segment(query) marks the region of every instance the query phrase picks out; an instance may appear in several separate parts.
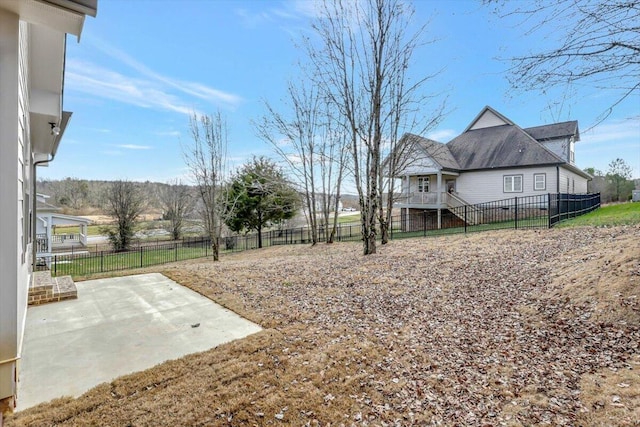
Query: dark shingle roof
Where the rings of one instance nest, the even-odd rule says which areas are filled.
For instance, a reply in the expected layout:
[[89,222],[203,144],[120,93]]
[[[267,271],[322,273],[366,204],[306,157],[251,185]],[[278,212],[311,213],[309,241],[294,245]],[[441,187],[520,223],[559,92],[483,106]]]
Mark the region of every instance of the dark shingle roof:
[[422,137],[417,137],[421,139],[418,142],[419,146],[436,162],[444,169],[455,170],[460,169],[460,166],[446,144],[445,144]]
[[579,140],[578,125],[578,121],[568,121],[566,122],[556,123],[548,125],[537,126],[524,129],[528,134],[538,141],[546,140],[571,136],[576,135],[576,140]]
[[[398,152],[407,157],[399,160],[399,165],[396,174],[402,173],[408,167],[420,162],[421,159],[428,158],[434,161],[444,169],[451,170],[458,170],[460,168],[456,160],[451,153],[447,145],[421,136],[409,133],[405,133],[399,143]],[[387,169],[388,156],[383,162],[384,168]]]
[[557,156],[548,150],[517,126],[511,125],[505,125],[466,131],[446,144],[462,170],[470,170],[527,166],[546,164],[566,163]]

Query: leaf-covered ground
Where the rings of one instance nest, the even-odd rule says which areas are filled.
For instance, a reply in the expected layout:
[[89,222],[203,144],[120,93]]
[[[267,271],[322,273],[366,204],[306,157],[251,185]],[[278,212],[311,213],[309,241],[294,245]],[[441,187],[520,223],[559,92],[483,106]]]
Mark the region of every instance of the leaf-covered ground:
[[640,425],[640,226],[496,232],[391,242],[374,255],[363,257],[359,244],[278,247],[229,256],[216,264],[205,261],[175,264],[163,273],[264,326],[264,332],[98,386],[78,399],[61,399],[24,411],[9,419],[9,425],[150,425],[272,425],[281,426],[420,425],[507,426],[532,425]]

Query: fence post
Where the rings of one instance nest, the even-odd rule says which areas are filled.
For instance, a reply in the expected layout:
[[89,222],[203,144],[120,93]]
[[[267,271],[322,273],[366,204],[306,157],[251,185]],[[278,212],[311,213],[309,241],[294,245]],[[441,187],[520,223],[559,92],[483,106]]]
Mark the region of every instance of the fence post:
[[514,197],[515,201],[515,229],[518,229],[518,197],[516,196]]
[[143,266],[143,246],[140,246],[140,268],[144,267]]
[[178,246],[177,241],[175,244],[174,242],[175,254],[175,260],[177,263],[178,257]]
[[101,273],[104,272],[104,251],[100,251],[100,271]]
[[425,209],[423,212],[423,236],[426,236],[427,224],[427,212]]
[[464,229],[465,235],[467,232],[467,218],[468,220],[467,213],[467,206],[465,203],[464,208]]
[[57,276],[57,255],[54,255],[54,276]]

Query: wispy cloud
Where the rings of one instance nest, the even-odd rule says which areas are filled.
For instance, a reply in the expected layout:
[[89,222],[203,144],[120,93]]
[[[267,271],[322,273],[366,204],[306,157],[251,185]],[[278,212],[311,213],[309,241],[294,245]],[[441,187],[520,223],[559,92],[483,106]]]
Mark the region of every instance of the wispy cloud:
[[71,59],[67,61],[67,67],[65,75],[66,87],[70,91],[74,90],[90,94],[95,96],[145,108],[176,112],[190,115],[195,108],[175,95],[169,93],[161,88],[158,84],[151,81],[132,77],[83,61]]
[[319,1],[315,0],[295,0],[293,1],[283,1],[277,7],[273,7],[267,10],[251,11],[245,8],[239,8],[234,11],[240,19],[242,25],[247,28],[255,28],[263,24],[282,24],[283,22],[294,23],[298,23],[303,20],[317,16],[319,12]]
[[153,147],[145,145],[127,144],[119,144],[114,146],[116,146],[116,147],[129,150],[148,150],[152,148]]
[[458,134],[455,130],[449,129],[441,129],[443,130],[438,130],[431,132],[427,134],[427,138],[431,139],[438,142],[447,142]]
[[605,122],[586,132],[581,135],[581,145],[600,144],[610,142],[619,142],[627,140],[632,140],[640,146],[640,117],[633,117],[626,120],[620,120],[609,122]]
[[243,99],[238,95],[208,86],[202,83],[175,79],[156,72],[122,51],[102,42],[95,44],[99,50],[127,67],[134,72],[115,71],[93,63],[72,58],[68,59],[66,67],[66,86],[70,92],[74,90],[103,98],[110,99],[136,106],[164,111],[171,111],[189,115],[196,111],[195,105],[201,100],[214,105],[229,108],[235,108],[242,103]]
[[582,165],[595,167],[606,172],[609,162],[617,158],[622,158],[633,169],[632,174],[633,178],[640,178],[640,117],[636,116],[625,120],[614,120],[602,123],[594,128],[581,134],[581,141],[576,144],[576,155]]

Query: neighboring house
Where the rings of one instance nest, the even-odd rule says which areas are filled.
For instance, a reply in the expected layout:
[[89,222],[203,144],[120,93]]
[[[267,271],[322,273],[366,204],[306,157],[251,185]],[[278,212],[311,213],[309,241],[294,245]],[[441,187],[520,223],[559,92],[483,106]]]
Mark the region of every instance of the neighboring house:
[[[36,236],[36,255],[38,262],[42,261],[47,262],[52,257],[54,249],[74,249],[76,246],[83,247],[87,246],[87,227],[92,221],[82,217],[67,215],[60,213],[61,209],[47,202],[48,196],[41,194],[37,194],[36,209],[36,222],[35,226]],[[78,232],[62,234],[55,234],[55,227],[63,227],[76,226]]]
[[441,227],[441,211],[447,209],[522,196],[532,196],[550,193],[587,193],[587,181],[592,177],[575,166],[575,143],[580,139],[577,120],[523,129],[487,105],[461,134],[445,144],[410,134],[405,134],[399,144],[398,161],[394,177],[402,180],[402,193],[396,196],[396,206],[402,209],[402,214],[406,217],[429,211],[437,215],[437,227]]
[[86,15],[96,16],[97,0],[0,0],[0,202],[0,348],[0,424],[2,424],[2,414],[14,407],[27,305],[27,297],[34,261],[35,183],[36,165],[43,165],[52,160],[71,114],[62,110],[62,103],[66,41],[66,33],[80,37]]

